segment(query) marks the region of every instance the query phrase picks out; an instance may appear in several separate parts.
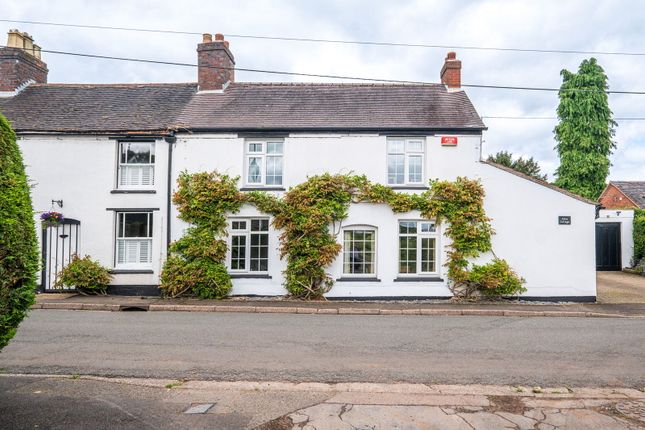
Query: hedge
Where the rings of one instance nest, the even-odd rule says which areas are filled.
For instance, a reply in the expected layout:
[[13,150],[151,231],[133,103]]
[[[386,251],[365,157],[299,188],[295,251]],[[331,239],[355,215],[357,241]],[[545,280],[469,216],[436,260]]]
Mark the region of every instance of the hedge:
[[29,188],[21,153],[16,142],[16,136],[6,118],[0,114],[0,349],[6,346],[15,333],[18,325],[25,317],[35,298],[36,277],[39,266],[38,245]]
[[633,239],[634,247],[633,266],[638,266],[645,258],[645,210],[641,209],[637,209],[634,214],[633,229]]

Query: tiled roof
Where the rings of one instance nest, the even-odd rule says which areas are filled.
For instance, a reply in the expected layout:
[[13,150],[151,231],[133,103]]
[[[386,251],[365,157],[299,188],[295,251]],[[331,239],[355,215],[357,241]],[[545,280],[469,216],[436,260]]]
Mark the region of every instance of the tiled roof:
[[295,84],[233,83],[222,93],[202,93],[194,96],[179,118],[179,124],[191,129],[281,129],[286,130],[309,129],[469,129],[479,130],[485,127],[466,94],[462,91],[449,92],[443,85],[342,84]]
[[109,84],[105,85],[87,84],[32,84],[17,95],[10,98],[0,98],[0,110],[12,123],[13,128],[18,132],[144,132],[156,132],[167,130],[196,91],[196,84]]
[[612,184],[635,203],[642,209],[645,209],[645,181],[610,181],[610,184]]
[[232,83],[222,92],[198,92],[195,83],[181,84],[108,84],[104,85],[60,84],[33,84],[14,97],[0,99],[0,111],[9,118],[17,132],[59,132],[102,133],[129,132],[150,133],[176,129],[241,131],[246,130],[387,130],[440,129],[479,130],[486,128],[464,91],[449,91],[442,85],[342,84]]
[[506,166],[494,162],[488,161],[482,161],[482,163],[490,165],[499,169],[515,175],[558,192],[580,201],[593,205],[598,205],[598,203],[586,198],[573,193],[569,191],[556,186],[548,182],[523,173]]

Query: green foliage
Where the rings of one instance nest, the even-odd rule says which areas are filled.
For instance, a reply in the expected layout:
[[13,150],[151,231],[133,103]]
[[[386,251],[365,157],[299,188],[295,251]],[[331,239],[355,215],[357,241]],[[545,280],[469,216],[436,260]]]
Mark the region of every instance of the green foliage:
[[474,285],[476,289],[486,296],[510,296],[525,292],[526,290],[523,286],[524,280],[517,275],[510,267],[506,261],[496,258],[493,261],[484,265],[473,265],[468,282]]
[[163,267],[160,288],[165,296],[173,297],[192,295],[205,299],[225,297],[233,286],[224,264],[227,248],[225,239],[227,222],[226,214],[238,212],[246,197],[238,192],[236,178],[214,172],[190,174],[183,172],[178,179],[178,191],[173,195],[173,200],[179,211],[179,218],[192,224],[187,230],[184,236],[170,245],[170,254]]
[[633,236],[634,250],[632,266],[637,266],[645,262],[645,210],[641,209],[636,209],[634,213],[633,230]]
[[609,158],[615,145],[612,139],[615,134],[614,128],[617,124],[612,118],[612,113],[609,107],[606,91],[608,87],[606,74],[595,58],[582,61],[577,74],[562,69],[561,75],[563,80],[559,94],[560,101],[557,111],[559,122],[554,131],[557,144],[556,148],[560,159],[560,165],[556,172],[556,185],[589,199],[596,200],[604,189],[610,166]]
[[16,136],[5,117],[0,114],[0,351],[14,335],[18,325],[25,317],[34,300],[36,283],[36,277],[39,266],[39,255],[29,187],[20,150],[16,142]]
[[112,277],[108,269],[102,266],[98,261],[93,260],[87,255],[81,259],[78,255],[73,255],[70,263],[66,266],[58,273],[56,283],[54,284],[55,288],[72,287],[76,288],[76,291],[82,294],[105,294]]
[[[397,193],[387,186],[370,183],[365,176],[325,174],[309,177],[307,181],[289,190],[282,199],[265,192],[255,191],[246,194],[238,193],[236,185],[237,179],[214,173],[201,173],[193,175],[182,174],[174,200],[180,210],[181,218],[193,224],[182,238],[171,245],[171,255],[164,265],[161,286],[165,294],[174,297],[189,293],[204,297],[223,297],[230,289],[230,280],[223,265],[227,245],[219,237],[225,233],[227,212],[237,212],[243,203],[253,204],[262,212],[273,215],[273,226],[280,231],[280,258],[286,258],[285,287],[292,296],[309,299],[322,297],[333,285],[333,281],[326,271],[342,250],[331,228],[347,217],[349,207],[352,202],[388,204],[394,212],[401,213],[417,210],[426,218],[447,223],[445,232],[452,240],[447,267],[454,295],[469,295],[476,291],[489,295],[507,295],[521,293],[523,280],[510,269],[505,261],[496,259],[491,265],[479,266],[476,273],[469,270],[469,260],[491,250],[491,236],[493,232],[483,207],[484,190],[479,182],[460,177],[455,181],[438,181],[431,183],[431,189],[421,194]],[[217,289],[215,293],[202,293],[206,288]],[[212,199],[222,199],[215,203]]]
[[541,174],[541,169],[537,161],[536,161],[531,157],[525,160],[521,155],[518,159],[513,159],[513,154],[506,151],[501,151],[493,155],[488,155],[487,161],[493,162],[510,168],[538,179],[546,181],[548,176],[545,174]]

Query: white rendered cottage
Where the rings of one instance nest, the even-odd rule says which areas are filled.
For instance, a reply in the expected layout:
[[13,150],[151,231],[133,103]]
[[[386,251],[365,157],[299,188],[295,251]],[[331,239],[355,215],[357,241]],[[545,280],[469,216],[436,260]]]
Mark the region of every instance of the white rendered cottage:
[[[485,208],[495,230],[493,250],[526,279],[526,298],[596,299],[594,247],[595,203],[508,169],[481,161],[483,123],[461,86],[461,62],[450,52],[441,71],[442,85],[250,83],[234,81],[234,59],[223,37],[206,35],[198,48],[198,83],[183,84],[48,84],[46,64],[20,46],[20,33],[11,32],[15,47],[0,49],[0,111],[10,119],[17,133],[32,183],[35,211],[60,210],[69,219],[63,227],[44,229],[41,239],[43,256],[42,289],[50,289],[56,273],[72,253],[89,254],[114,270],[113,293],[155,294],[169,241],[179,239],[186,227],[169,201],[180,172],[217,171],[240,177],[241,190],[261,189],[280,194],[317,173],[364,173],[370,180],[410,194],[424,190],[431,179],[453,180],[459,176],[480,179],[486,191]],[[336,282],[327,297],[364,298],[449,297],[445,264],[447,240],[443,226],[421,218],[419,213],[394,214],[386,204],[351,204],[348,217],[336,231],[343,251],[328,271]],[[287,263],[278,257],[278,232],[271,227],[271,217],[248,205],[230,218],[228,267],[233,278],[233,295],[285,295],[282,273]]]

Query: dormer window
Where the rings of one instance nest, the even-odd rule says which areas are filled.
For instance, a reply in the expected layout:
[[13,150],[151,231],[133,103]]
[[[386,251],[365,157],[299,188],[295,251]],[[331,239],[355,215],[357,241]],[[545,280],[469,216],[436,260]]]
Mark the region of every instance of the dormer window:
[[119,145],[118,178],[118,188],[151,188],[154,184],[155,142],[135,142],[121,141]]
[[387,178],[389,185],[422,185],[424,182],[424,165],[425,143],[424,139],[418,138],[389,138],[387,141]]

